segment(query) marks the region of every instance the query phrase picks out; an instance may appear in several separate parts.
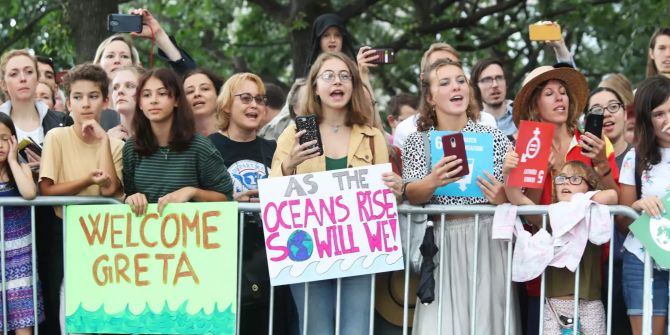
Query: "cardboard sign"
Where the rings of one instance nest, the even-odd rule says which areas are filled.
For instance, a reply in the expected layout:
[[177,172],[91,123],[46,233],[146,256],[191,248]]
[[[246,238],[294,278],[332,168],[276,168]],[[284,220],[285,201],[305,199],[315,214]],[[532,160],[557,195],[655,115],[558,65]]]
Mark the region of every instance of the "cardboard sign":
[[[473,197],[485,198],[477,183],[477,177],[482,176],[488,179],[482,171],[487,171],[492,174],[494,170],[493,157],[493,139],[492,135],[487,133],[467,132],[463,132],[464,141],[468,160],[470,174],[464,176],[459,180],[453,183],[437,188],[433,195]],[[444,156],[444,152],[441,140],[442,136],[454,133],[446,131],[430,131],[431,155],[431,166],[435,166]]]
[[519,165],[510,171],[507,184],[509,186],[531,188],[542,188],[547,177],[548,164],[555,126],[549,123],[526,121],[521,120],[520,124],[515,151],[519,156]]
[[67,206],[66,219],[66,260],[65,303],[66,329],[69,333],[208,334],[234,334],[236,321],[237,271],[237,237],[238,221],[237,202],[220,203],[198,203],[168,204],[161,217],[157,212],[155,204],[148,206],[147,214],[142,217],[135,216],[128,205],[107,205]]
[[378,165],[259,180],[259,191],[270,278],[273,286],[384,272],[403,269],[403,264],[396,201],[393,192],[382,183],[382,172],[391,172],[391,164]]
[[[665,269],[670,269],[670,212],[666,211],[666,214],[659,219],[651,218],[648,214],[644,213],[628,227],[630,230],[641,243],[649,254],[659,266]],[[670,208],[670,192],[660,199],[666,209]]]

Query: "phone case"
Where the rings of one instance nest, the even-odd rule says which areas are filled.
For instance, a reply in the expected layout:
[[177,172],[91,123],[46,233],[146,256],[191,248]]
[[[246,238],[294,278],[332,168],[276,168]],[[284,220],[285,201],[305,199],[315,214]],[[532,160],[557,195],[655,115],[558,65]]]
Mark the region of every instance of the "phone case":
[[[596,136],[596,137],[601,138],[602,136],[602,131],[604,115],[602,114],[588,113],[585,118],[585,122],[584,133],[589,132]],[[587,152],[583,147],[581,152]]]
[[371,63],[378,64],[389,64],[394,63],[395,59],[395,50],[386,48],[376,48],[375,51],[377,56],[378,56],[375,60],[371,61]]
[[557,40],[561,40],[561,30],[560,25],[556,24],[530,24],[529,27],[529,36],[530,40],[534,41]]
[[302,135],[299,139],[299,143],[302,144],[313,140],[317,140],[317,144],[319,155],[323,155],[323,147],[316,115],[309,115],[305,116],[296,116],[296,123],[297,131],[306,130],[306,133]]
[[107,28],[109,32],[122,33],[134,32],[138,32],[138,33],[142,31],[142,17],[138,15],[122,14],[109,14],[107,19]]
[[442,142],[444,154],[445,157],[454,155],[462,160],[462,170],[457,174],[451,177],[459,177],[467,175],[470,173],[464,141],[462,133],[457,133],[453,134],[442,136]]

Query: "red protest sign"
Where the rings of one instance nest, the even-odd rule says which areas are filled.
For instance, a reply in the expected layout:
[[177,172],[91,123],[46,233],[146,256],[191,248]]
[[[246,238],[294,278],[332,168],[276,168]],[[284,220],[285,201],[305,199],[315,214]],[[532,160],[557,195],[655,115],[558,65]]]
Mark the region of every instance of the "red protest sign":
[[553,136],[554,130],[554,125],[549,123],[526,121],[521,121],[516,146],[516,152],[519,156],[519,164],[516,168],[511,170],[508,179],[508,186],[531,188],[542,188],[545,181]]

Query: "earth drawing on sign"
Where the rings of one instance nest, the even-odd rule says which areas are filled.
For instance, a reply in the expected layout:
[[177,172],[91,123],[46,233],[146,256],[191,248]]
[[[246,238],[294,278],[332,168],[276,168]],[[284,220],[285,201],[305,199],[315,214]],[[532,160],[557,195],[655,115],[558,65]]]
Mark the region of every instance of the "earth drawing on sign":
[[312,254],[313,250],[313,240],[309,234],[302,230],[296,230],[289,236],[287,245],[289,252],[289,258],[294,261],[303,261],[309,259]]
[[670,251],[670,220],[664,217],[659,219],[650,218],[649,223],[650,234],[656,244],[662,249],[666,251]]

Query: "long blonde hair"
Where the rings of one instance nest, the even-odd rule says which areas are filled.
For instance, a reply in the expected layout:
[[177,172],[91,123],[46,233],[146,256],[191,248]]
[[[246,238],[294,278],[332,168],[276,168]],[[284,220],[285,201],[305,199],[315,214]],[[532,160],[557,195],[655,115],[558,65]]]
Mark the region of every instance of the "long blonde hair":
[[352,87],[352,93],[351,98],[347,105],[347,111],[345,125],[350,126],[354,124],[365,125],[369,124],[369,117],[372,113],[371,107],[369,101],[365,95],[362,81],[356,64],[347,56],[340,52],[324,52],[319,55],[313,64],[309,72],[306,84],[307,88],[305,96],[302,100],[300,109],[301,114],[316,114],[321,121],[323,118],[323,113],[320,98],[315,94],[317,77],[324,62],[330,59],[338,59],[345,63],[351,75]]
[[235,97],[234,92],[239,86],[239,85],[245,81],[250,81],[256,84],[261,95],[265,95],[265,86],[262,80],[258,75],[251,73],[237,73],[230,77],[224,84],[221,89],[221,91],[216,100],[216,110],[215,114],[218,128],[221,130],[227,130],[230,124],[231,114],[230,108],[231,108],[233,101]]

